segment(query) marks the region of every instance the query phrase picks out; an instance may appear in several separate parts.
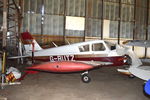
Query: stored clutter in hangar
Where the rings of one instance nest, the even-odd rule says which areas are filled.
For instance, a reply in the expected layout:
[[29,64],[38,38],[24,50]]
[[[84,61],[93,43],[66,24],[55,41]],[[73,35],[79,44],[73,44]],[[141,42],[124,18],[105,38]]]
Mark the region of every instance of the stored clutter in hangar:
[[[122,44],[123,41],[130,40],[149,40],[150,37],[149,32],[149,20],[150,22],[149,13],[150,12],[149,7],[150,5],[149,0],[0,0],[0,12],[1,10],[0,18],[1,36],[0,40],[1,48],[1,58],[3,63],[1,68],[2,74],[2,78],[5,73],[7,69],[11,66],[17,67],[19,70],[24,71],[24,66],[23,68],[21,64],[19,68],[18,64],[16,64],[18,60],[11,60],[6,61],[6,66],[4,62],[6,58],[4,56],[6,52],[7,56],[20,56],[20,41],[21,33],[26,32],[30,32],[39,44],[44,48],[49,48],[57,46],[64,45],[70,43],[70,44],[92,40],[98,40],[96,39],[105,40],[115,43]],[[140,58],[149,58],[150,56],[149,52],[149,48],[145,47],[139,47],[135,46],[131,47],[136,54]],[[95,78],[95,81],[98,81],[99,85],[102,79],[98,79],[102,75],[97,75],[93,72],[91,72]],[[110,68],[113,72],[106,70],[106,77],[109,73],[110,75],[114,74],[118,77],[115,78],[121,77],[118,80],[122,77],[117,74]],[[87,99],[79,96],[79,94],[70,94],[72,98]],[[139,98],[143,98],[147,99],[147,97],[143,96],[143,93],[135,93],[132,100],[133,100],[135,95],[139,95]],[[129,80],[132,82],[126,84],[133,84],[134,80],[138,82],[140,85],[143,81],[136,79],[133,80]],[[105,94],[97,97],[98,98],[104,97],[104,99],[108,97],[107,91]],[[80,86],[84,83],[79,82],[77,86],[83,88],[83,92],[85,92],[83,87]],[[114,98],[113,99],[113,94],[111,100],[114,99],[119,98],[119,96],[114,94]],[[89,87],[93,89],[94,86],[90,87],[94,82],[87,85],[87,89]],[[4,92],[3,94],[7,93],[6,89],[0,91]],[[95,93],[94,89],[93,91],[88,93]],[[70,78],[75,77],[70,75],[69,74]],[[3,96],[10,98],[11,96]],[[135,91],[140,91],[139,88]],[[114,93],[119,93],[120,90]],[[102,72],[99,70],[98,74]],[[102,81],[106,84],[108,82]],[[127,90],[123,88],[124,92]],[[115,82],[112,78],[111,81]],[[42,80],[43,78],[37,78]],[[68,97],[64,97],[65,100]],[[117,86],[120,87],[119,83]],[[63,76],[62,74],[58,76]],[[109,78],[107,76],[106,80]],[[77,81],[76,79],[72,81]],[[71,90],[68,86],[67,88]],[[129,100],[133,97],[131,96]],[[51,79],[51,83],[53,82]],[[142,85],[137,86],[137,87],[141,86]],[[14,99],[18,99],[17,97]],[[67,58],[62,59],[68,59]],[[45,78],[46,83],[47,82]]]

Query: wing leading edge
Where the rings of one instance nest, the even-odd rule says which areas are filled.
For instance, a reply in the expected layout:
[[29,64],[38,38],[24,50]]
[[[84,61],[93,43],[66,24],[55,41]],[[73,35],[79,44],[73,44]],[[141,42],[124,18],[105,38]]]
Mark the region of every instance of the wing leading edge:
[[150,78],[150,66],[141,66],[137,67],[130,67],[129,70],[132,74],[144,80],[148,81]]

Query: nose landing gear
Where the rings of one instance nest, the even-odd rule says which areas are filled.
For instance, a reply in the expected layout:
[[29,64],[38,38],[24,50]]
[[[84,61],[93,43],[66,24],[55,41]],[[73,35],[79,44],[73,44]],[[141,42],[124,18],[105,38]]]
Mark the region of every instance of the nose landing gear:
[[88,71],[87,71],[81,74],[81,79],[84,83],[88,83],[92,80],[91,79],[88,75]]

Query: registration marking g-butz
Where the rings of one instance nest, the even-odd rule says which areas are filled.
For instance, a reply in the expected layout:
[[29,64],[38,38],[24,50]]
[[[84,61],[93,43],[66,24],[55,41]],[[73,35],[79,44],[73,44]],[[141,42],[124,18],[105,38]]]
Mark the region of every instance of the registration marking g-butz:
[[60,56],[50,56],[50,61],[54,61],[52,62],[57,61],[74,61],[74,55],[64,55]]

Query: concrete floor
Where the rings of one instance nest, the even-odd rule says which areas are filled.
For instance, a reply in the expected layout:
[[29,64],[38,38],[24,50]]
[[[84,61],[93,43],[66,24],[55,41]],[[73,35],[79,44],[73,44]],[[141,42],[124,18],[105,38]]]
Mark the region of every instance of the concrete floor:
[[69,74],[62,74],[42,73],[42,72],[37,74],[31,75],[29,75],[23,80],[21,85],[7,86],[4,90],[0,90],[0,95],[9,99],[7,100],[150,100],[150,98],[144,95],[142,86],[144,81],[137,78],[131,79],[130,79],[126,76],[117,73],[116,68],[110,68],[106,67],[104,68],[99,68],[101,69],[91,71],[89,74],[92,79],[93,80],[89,83],[83,83],[80,78],[80,74],[79,73]]

